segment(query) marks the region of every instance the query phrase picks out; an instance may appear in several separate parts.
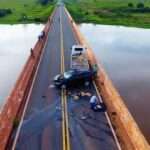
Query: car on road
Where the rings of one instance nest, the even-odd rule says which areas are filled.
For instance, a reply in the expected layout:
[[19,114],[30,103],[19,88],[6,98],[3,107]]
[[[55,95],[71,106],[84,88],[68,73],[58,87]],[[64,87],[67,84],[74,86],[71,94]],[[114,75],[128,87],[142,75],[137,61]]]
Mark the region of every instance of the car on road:
[[92,78],[96,75],[96,71],[91,69],[89,70],[84,71],[78,70],[70,70],[66,72],[62,73],[64,74],[59,74],[54,77],[54,83],[56,87],[66,87],[71,86],[77,84],[75,85],[79,84],[78,85],[81,83],[86,83],[92,80]]

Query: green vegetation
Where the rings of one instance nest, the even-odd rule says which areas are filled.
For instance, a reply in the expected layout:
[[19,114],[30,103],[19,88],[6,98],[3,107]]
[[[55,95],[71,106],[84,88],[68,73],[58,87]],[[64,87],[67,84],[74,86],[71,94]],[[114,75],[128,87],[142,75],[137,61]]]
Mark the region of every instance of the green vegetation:
[[52,11],[52,10],[54,6],[54,0],[0,0],[0,23],[10,23],[8,24],[21,23],[38,22],[45,22]]
[[[65,3],[71,14],[75,20],[77,23],[87,22],[105,24],[123,25],[150,28],[150,0],[137,0],[63,0]],[[42,22],[45,22],[52,11],[54,7],[56,0],[0,0],[0,23],[7,23],[11,24],[18,23]]]
[[132,26],[148,28],[150,28],[150,0],[143,0],[143,2],[140,0],[65,0],[66,5],[69,10],[69,11],[75,20],[75,21],[79,23],[86,22],[96,23],[105,24],[121,25]]

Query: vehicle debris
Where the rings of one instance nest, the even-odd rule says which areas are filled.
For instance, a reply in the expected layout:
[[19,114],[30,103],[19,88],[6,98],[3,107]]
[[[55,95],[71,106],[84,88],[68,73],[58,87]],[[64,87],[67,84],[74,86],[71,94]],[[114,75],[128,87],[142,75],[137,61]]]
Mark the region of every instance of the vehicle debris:
[[87,118],[87,116],[83,115],[82,117],[81,115],[81,120],[86,120]]
[[46,98],[46,95],[42,95],[42,98]]
[[74,100],[77,100],[83,97],[91,97],[92,94],[88,92],[86,92],[80,91],[82,92],[73,93],[73,94],[70,92],[67,93],[67,95],[73,97]]
[[56,106],[56,110],[61,110],[61,107],[60,106]]
[[80,92],[80,93],[82,97],[86,96],[91,97],[92,94],[88,92]]
[[73,95],[73,99],[76,100],[80,99],[79,98],[79,96],[77,95]]
[[54,88],[56,86],[54,84],[50,84],[48,88]]

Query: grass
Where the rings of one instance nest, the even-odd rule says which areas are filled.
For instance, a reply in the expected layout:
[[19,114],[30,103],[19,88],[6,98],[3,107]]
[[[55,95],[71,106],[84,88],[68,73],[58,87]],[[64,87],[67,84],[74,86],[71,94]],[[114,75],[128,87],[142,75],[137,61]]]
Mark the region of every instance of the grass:
[[[119,25],[132,26],[139,27],[150,28],[150,0],[145,0],[145,4],[144,2],[145,7],[149,7],[149,11],[147,12],[136,11],[136,7],[137,3],[141,0],[64,0],[65,3],[71,14],[77,23],[89,23],[106,24]],[[0,0],[0,9],[11,9],[12,13],[0,18],[0,23],[3,24],[29,23],[36,22],[46,22],[46,21],[48,17],[51,13],[54,7],[54,3],[50,2],[46,5],[41,5],[38,0]],[[131,2],[134,6],[133,8],[129,8],[127,4]]]
[[48,17],[51,13],[53,9],[54,5],[53,3],[49,3],[48,5],[44,5],[44,6],[40,4],[37,0],[0,0],[0,9],[10,9],[12,10],[12,14],[7,15],[4,17],[0,17],[0,23],[3,24],[11,24],[22,23],[39,22],[44,22],[46,21]]
[[[145,0],[144,6],[148,8],[148,11],[142,11],[142,9],[137,9],[137,4],[141,1],[139,0],[65,0],[66,5],[69,11],[75,20],[75,21],[79,23],[86,22],[102,24],[120,25],[131,26],[147,28],[150,28],[150,0]],[[128,3],[132,3],[134,5],[133,9],[128,6]]]

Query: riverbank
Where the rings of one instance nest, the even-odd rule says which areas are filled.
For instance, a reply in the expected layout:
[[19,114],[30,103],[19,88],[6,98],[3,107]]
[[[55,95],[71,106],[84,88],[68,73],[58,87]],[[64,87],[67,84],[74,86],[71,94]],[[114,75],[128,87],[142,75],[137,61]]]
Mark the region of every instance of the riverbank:
[[[17,0],[1,0],[0,3],[0,24],[8,24],[31,23],[37,23],[46,22],[52,11],[54,7],[54,0],[21,0],[23,1]],[[48,3],[43,3],[41,2],[45,2],[48,1]]]
[[143,4],[138,1],[140,0],[128,0],[124,1],[120,0],[81,0],[65,0],[66,5],[69,11],[77,23],[94,23],[99,24],[118,25],[131,26],[135,27],[150,28],[150,2],[146,2],[142,5]]

